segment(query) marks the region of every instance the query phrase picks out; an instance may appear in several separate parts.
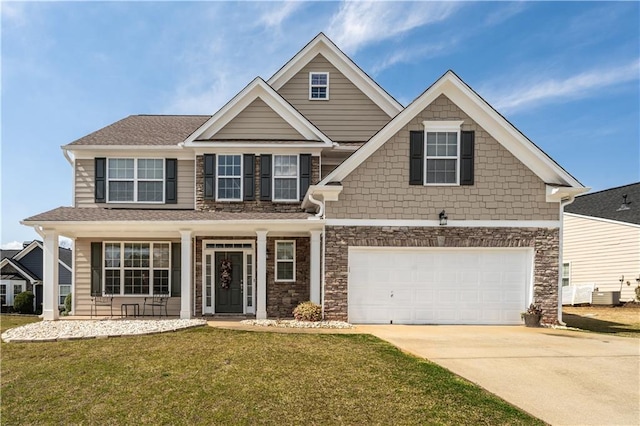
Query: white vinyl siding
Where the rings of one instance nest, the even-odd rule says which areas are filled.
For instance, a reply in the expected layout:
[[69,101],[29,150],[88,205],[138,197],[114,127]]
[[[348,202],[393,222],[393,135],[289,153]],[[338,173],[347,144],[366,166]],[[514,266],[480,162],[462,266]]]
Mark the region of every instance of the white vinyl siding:
[[[571,285],[577,286],[590,284],[594,284],[599,291],[621,291],[621,301],[625,302],[635,299],[636,278],[640,277],[640,226],[631,224],[619,223],[565,214],[563,220],[563,249],[562,258],[571,262]],[[624,275],[624,281],[621,286],[620,279]],[[616,205],[611,208],[616,209],[620,205]]]

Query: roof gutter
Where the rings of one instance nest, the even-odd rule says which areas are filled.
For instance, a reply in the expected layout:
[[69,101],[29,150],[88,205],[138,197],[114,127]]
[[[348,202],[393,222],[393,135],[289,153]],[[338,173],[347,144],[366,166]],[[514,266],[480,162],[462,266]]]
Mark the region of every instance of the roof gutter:
[[70,157],[68,149],[67,150],[66,146],[61,146],[64,156],[72,167],[74,164],[74,160]]

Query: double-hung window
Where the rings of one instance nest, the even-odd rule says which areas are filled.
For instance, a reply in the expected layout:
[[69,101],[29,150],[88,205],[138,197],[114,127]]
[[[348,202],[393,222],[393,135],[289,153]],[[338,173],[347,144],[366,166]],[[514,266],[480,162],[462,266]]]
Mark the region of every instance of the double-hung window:
[[152,203],[164,203],[164,159],[158,159],[109,158],[107,170],[108,197],[107,202],[129,202]]
[[170,290],[170,243],[120,242],[106,242],[104,246],[104,293],[118,295],[139,295],[168,294]]
[[458,185],[460,173],[460,128],[461,122],[425,122],[425,173],[424,177],[426,185]]
[[241,191],[242,167],[242,155],[217,155],[217,171],[217,199],[223,201],[241,201],[242,197]]
[[274,155],[273,176],[273,201],[299,201],[298,193],[299,189],[299,163],[297,155]]
[[310,72],[309,75],[309,100],[329,100],[329,72]]
[[25,289],[25,283],[23,282],[16,283],[15,281],[7,280],[3,280],[3,282],[0,286],[0,301],[2,305],[13,306],[15,296],[26,290]]
[[275,281],[284,282],[290,282],[295,281],[295,241],[276,241],[275,246],[276,250]]

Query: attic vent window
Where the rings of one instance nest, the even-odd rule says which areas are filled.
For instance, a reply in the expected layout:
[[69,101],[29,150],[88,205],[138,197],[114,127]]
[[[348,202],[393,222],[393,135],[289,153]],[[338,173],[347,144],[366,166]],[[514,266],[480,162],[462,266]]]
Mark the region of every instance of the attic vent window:
[[329,72],[310,72],[309,75],[309,100],[329,100]]
[[622,211],[629,210],[631,202],[627,201],[627,194],[625,194],[621,197],[623,197],[623,202],[621,206],[616,210],[618,211]]

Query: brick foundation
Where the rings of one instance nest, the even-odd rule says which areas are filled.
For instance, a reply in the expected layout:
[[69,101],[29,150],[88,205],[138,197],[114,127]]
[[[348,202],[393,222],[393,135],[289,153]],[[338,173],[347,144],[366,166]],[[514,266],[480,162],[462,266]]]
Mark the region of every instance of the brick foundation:
[[559,229],[535,228],[483,228],[437,227],[422,228],[418,227],[356,227],[326,226],[325,302],[325,318],[332,320],[347,320],[348,246],[373,247],[483,247],[504,248],[509,247],[532,248],[534,252],[534,301],[543,308],[543,323],[552,324],[557,322],[559,233]]

